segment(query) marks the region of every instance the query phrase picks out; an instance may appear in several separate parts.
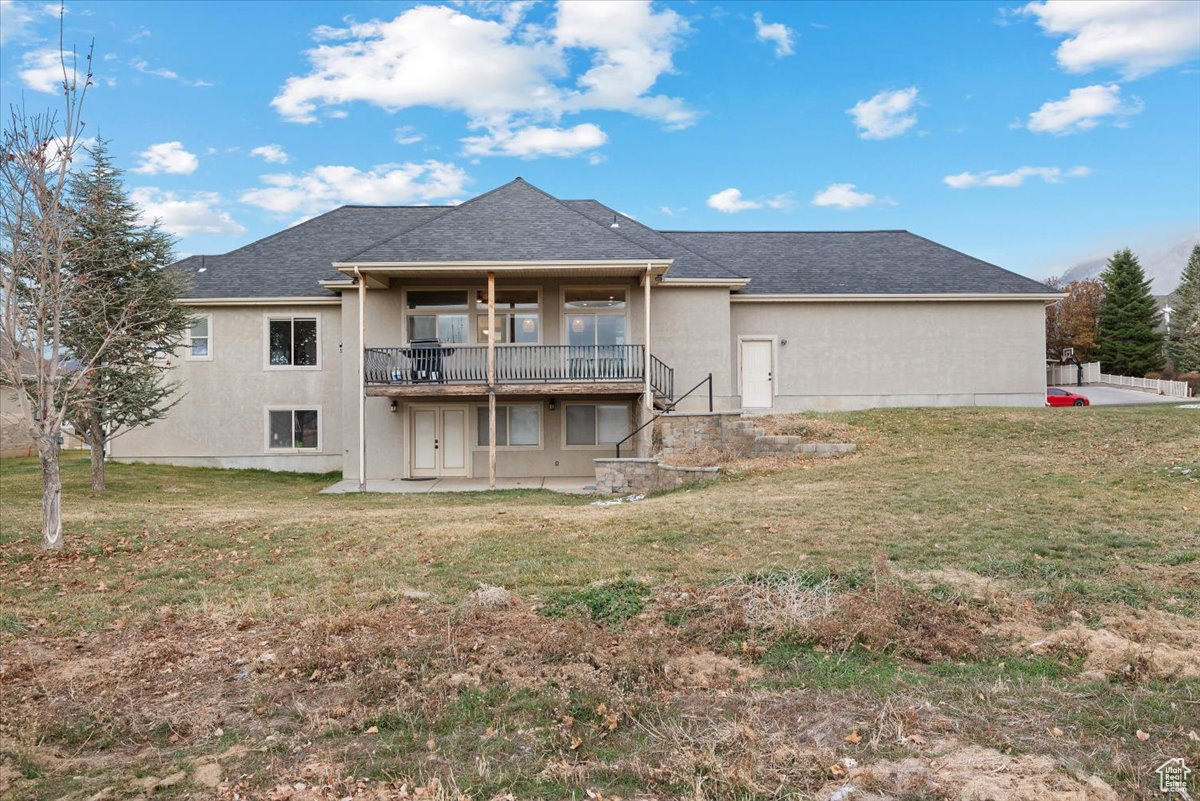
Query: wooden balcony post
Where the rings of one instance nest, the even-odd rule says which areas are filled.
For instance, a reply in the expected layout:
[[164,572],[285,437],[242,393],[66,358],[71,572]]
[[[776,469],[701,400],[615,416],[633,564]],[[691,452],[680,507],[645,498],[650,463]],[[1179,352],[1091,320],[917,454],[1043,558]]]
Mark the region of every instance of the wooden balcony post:
[[487,296],[488,326],[487,359],[488,403],[489,412],[488,416],[489,438],[488,456],[489,466],[488,471],[489,489],[494,489],[496,474],[496,417],[495,384],[496,380],[495,347],[495,273],[489,271],[487,277]]

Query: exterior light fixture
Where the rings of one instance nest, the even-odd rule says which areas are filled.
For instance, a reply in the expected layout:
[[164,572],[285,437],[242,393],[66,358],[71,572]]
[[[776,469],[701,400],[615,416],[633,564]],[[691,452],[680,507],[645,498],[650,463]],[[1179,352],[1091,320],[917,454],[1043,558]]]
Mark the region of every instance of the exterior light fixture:
[[556,410],[556,402],[555,398],[551,397],[548,400],[548,409],[552,412]]
[[398,402],[396,399],[392,399],[390,403],[390,411],[395,414],[398,410]]

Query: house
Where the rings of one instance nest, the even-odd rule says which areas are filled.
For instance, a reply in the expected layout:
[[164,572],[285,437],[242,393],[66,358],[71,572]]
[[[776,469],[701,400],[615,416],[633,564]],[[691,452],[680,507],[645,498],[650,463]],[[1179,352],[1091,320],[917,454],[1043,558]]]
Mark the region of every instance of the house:
[[193,281],[184,301],[197,313],[188,343],[175,365],[186,393],[166,419],[113,442],[114,459],[298,471],[343,471],[347,478],[585,475],[638,425],[672,403],[693,410],[714,409],[754,412],[935,405],[1041,406],[1044,402],[1044,305],[1060,297],[1048,287],[905,231],[821,232],[699,232],[654,230],[594,200],[560,200],[519,179],[458,205],[446,207],[345,206],[221,256],[191,256],[177,264]]

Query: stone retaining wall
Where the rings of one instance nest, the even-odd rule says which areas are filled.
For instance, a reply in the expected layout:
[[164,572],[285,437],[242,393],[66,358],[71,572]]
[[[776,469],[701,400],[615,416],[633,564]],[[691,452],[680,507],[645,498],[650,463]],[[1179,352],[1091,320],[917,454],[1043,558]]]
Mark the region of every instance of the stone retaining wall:
[[661,416],[656,422],[655,442],[660,456],[668,458],[673,455],[703,447],[712,447],[736,456],[751,457],[775,455],[791,456],[795,455],[830,456],[853,452],[856,446],[851,443],[815,443],[805,441],[802,437],[783,435],[769,435],[755,424],[753,418],[745,418],[736,412],[715,412],[717,413],[683,414],[673,413]]
[[685,467],[663,464],[656,458],[603,458],[594,460],[596,473],[596,491],[601,494],[648,493],[704,483],[715,478],[720,471],[720,467]]

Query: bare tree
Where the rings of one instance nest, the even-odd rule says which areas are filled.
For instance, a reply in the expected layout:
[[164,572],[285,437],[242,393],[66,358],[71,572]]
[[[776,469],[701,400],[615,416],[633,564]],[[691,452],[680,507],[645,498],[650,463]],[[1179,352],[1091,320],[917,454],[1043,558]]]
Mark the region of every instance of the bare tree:
[[84,125],[80,114],[92,78],[92,51],[87,52],[82,75],[75,54],[64,51],[60,32],[60,61],[63,69],[61,112],[28,113],[23,104],[11,108],[0,138],[0,369],[8,383],[17,388],[21,410],[40,457],[43,493],[42,546],[49,550],[63,547],[59,442],[65,418],[86,396],[89,373],[94,363],[102,358],[107,347],[102,343],[86,362],[74,361],[64,347],[63,334],[68,315],[95,315],[95,324],[114,330],[123,325],[120,316],[106,321],[103,308],[90,308],[79,300],[90,291],[91,276],[72,273],[68,268],[72,248],[87,247],[71,240],[72,215],[67,190],[71,165],[80,150]]

